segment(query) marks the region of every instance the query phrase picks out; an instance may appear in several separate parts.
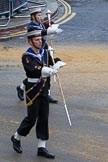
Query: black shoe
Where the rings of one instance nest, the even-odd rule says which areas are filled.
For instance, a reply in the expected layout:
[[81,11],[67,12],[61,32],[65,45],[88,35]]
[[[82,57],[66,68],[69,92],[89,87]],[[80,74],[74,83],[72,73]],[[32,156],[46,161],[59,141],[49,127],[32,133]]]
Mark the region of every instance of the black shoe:
[[48,151],[46,148],[40,147],[39,149],[38,147],[37,156],[41,156],[51,159],[55,159],[55,155],[49,152]]
[[50,96],[50,95],[48,95],[49,103],[57,103],[59,101],[54,99]]
[[24,100],[24,91],[19,87],[21,86],[17,86],[16,90],[17,88],[17,94],[18,98],[22,101]]
[[15,139],[13,135],[11,138],[11,140],[13,143],[13,149],[18,153],[22,153],[22,148],[20,142],[20,141]]

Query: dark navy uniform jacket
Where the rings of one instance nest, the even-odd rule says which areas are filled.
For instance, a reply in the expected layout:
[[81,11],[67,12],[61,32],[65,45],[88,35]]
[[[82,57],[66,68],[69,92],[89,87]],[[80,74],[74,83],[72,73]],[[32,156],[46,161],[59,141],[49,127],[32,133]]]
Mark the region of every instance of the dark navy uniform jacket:
[[28,25],[27,30],[28,30],[33,27],[34,28],[36,28],[36,30],[41,30],[46,29],[43,23],[34,23],[32,20]]
[[[52,59],[48,52],[44,49],[40,49],[39,54],[37,54],[32,50],[34,49],[30,48],[23,54],[22,58],[22,62],[24,69],[26,73],[27,79],[27,81],[25,85],[26,101],[27,105],[29,103],[33,100],[34,103],[35,100],[32,99],[36,98],[39,95],[46,96],[47,98],[48,94],[48,83],[47,78],[44,78],[44,80],[41,76],[41,73],[43,66],[48,66],[53,65]],[[39,81],[35,83],[30,82],[29,83],[28,78],[35,79],[39,79]]]
[[[46,66],[53,65],[52,59],[48,52],[45,49],[41,48],[39,54],[37,54],[32,50],[34,49],[30,48],[23,54],[22,59],[22,61],[26,74],[27,77],[32,78],[40,78],[41,76],[41,71],[43,66]],[[40,57],[41,59],[38,58]]]

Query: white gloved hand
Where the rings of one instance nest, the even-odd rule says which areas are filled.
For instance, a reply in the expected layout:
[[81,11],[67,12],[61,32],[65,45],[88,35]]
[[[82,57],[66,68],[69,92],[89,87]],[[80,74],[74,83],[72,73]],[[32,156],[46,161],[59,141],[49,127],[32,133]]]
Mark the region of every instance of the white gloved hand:
[[41,74],[43,78],[46,77],[53,75],[55,75],[58,71],[55,69],[54,69],[47,67],[44,66],[42,69]]
[[62,67],[66,65],[66,63],[61,61],[59,61],[53,65],[53,69],[58,70]]
[[61,33],[63,30],[57,27],[60,25],[56,24],[52,24],[51,27],[50,26],[47,30],[47,35],[56,34],[57,33]]
[[57,29],[58,29],[58,24],[52,24],[49,28],[48,26],[47,33],[48,35],[53,34],[55,34]]
[[58,34],[62,32],[64,31],[60,28],[59,27],[56,31],[57,35]]
[[53,58],[54,50],[51,46],[48,46],[48,50],[51,57]]

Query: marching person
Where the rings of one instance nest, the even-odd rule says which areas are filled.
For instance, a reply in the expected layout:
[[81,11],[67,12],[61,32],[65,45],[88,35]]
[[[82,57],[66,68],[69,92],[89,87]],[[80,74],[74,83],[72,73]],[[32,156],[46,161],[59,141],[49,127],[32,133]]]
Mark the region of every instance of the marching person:
[[[52,21],[53,26],[52,24],[52,27],[49,27],[48,22],[49,21],[44,21],[46,22],[42,23],[42,13],[41,8],[34,8],[36,9],[31,9],[30,13],[31,17],[31,21],[28,26],[27,28],[28,32],[31,28],[35,28],[37,30],[42,30],[41,34],[42,36],[42,48],[49,49],[49,52],[54,51],[52,50],[54,49],[49,46],[48,45],[46,41],[46,35],[54,34],[60,32],[61,32],[59,28],[58,30],[58,26],[59,25],[55,24],[54,25]],[[26,81],[26,79],[22,81],[24,82],[19,86],[17,86],[17,94],[20,100],[24,100],[24,93]],[[50,80],[50,75],[48,78],[48,84],[49,82],[48,86],[49,86],[48,90],[49,94],[48,92],[49,103],[56,103],[59,101],[57,100],[52,98],[54,97],[51,97],[50,92],[50,85],[51,87]]]
[[19,127],[16,132],[12,135],[11,140],[13,144],[13,149],[18,153],[22,153],[21,138],[23,136],[27,136],[32,128],[36,125],[36,130],[35,128],[37,139],[38,139],[37,144],[37,156],[42,156],[46,158],[54,159],[55,155],[49,152],[46,148],[46,142],[49,138],[49,130],[48,121],[49,111],[48,90],[48,84],[47,77],[54,75],[58,72],[59,68],[65,65],[65,63],[61,61],[56,62],[56,58],[55,61],[56,63],[53,65],[52,59],[48,52],[48,50],[41,48],[42,46],[42,42],[41,31],[40,34],[38,30],[32,30],[27,33],[28,41],[28,42],[30,46],[27,50],[22,56],[22,63],[27,77],[25,87],[25,92],[27,111],[27,115],[22,121]]

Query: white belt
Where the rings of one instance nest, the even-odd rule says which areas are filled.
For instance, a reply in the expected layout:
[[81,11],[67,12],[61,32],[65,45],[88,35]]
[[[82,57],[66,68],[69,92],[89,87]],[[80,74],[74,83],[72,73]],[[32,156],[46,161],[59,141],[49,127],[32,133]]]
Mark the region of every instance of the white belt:
[[37,83],[39,80],[39,78],[28,78],[28,82],[35,83]]

